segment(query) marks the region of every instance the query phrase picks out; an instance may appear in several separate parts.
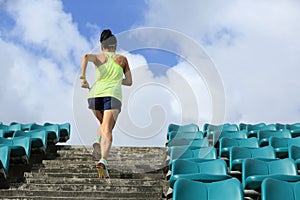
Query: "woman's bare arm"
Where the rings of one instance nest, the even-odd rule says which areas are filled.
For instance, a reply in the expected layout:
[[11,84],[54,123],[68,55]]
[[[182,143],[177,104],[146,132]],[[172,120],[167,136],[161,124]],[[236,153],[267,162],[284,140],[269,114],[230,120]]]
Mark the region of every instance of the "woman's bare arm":
[[122,84],[127,86],[131,86],[132,84],[132,77],[129,65],[127,60],[125,56],[124,59],[124,67],[123,69],[125,77],[122,81]]
[[80,79],[85,79],[86,74],[86,70],[88,62],[92,62],[95,63],[97,59],[96,55],[92,54],[84,54],[82,58],[81,69],[81,74]]

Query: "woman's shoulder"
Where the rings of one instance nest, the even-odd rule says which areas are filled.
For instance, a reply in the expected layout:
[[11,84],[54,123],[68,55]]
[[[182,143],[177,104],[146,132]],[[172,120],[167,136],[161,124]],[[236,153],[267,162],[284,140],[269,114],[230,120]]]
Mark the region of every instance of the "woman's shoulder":
[[124,56],[120,54],[116,54],[115,62],[117,63],[124,68],[125,68],[128,62],[127,63],[127,58]]

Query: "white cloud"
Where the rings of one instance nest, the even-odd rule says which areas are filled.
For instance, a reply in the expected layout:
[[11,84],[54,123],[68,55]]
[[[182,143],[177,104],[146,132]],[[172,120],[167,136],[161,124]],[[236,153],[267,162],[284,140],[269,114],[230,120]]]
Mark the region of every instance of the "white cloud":
[[4,4],[7,13],[11,16],[15,23],[10,32],[1,29],[3,38],[0,38],[0,57],[2,64],[0,70],[2,84],[0,86],[1,93],[0,104],[1,107],[0,118],[4,123],[9,123],[15,121],[23,123],[35,122],[40,123],[49,122],[58,123],[71,122],[74,129],[71,142],[75,140],[77,135],[72,118],[72,112],[73,83],[78,73],[82,54],[90,49],[90,45],[86,39],[79,33],[77,26],[72,20],[72,16],[63,11],[62,2],[57,0],[28,1],[21,0],[7,1]]
[[299,1],[290,0],[286,1],[226,1],[201,1],[196,0],[188,2],[174,1],[148,1],[149,9],[145,16],[145,25],[172,28],[192,37],[204,46],[215,63],[222,77],[226,91],[227,113],[226,121],[235,122],[245,121],[250,123],[263,121],[268,123],[281,122],[291,123],[299,120],[300,95],[295,91],[300,85],[298,78],[300,61],[298,54],[300,50],[300,15],[299,11],[300,5]]

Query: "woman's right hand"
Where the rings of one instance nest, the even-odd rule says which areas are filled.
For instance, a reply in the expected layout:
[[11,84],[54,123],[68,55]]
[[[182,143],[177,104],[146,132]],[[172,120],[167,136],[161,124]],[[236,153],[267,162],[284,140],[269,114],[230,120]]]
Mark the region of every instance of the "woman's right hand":
[[86,79],[83,79],[81,83],[81,87],[84,88],[90,89],[89,84]]

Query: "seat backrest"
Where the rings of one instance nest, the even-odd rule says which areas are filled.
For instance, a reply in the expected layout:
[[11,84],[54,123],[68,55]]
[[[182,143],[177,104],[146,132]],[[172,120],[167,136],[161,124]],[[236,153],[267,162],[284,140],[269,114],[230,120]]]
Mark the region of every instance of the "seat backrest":
[[243,131],[222,131],[219,137],[220,138],[233,138],[246,139],[247,137],[247,133],[244,129]]
[[5,145],[0,145],[0,161],[1,161],[6,174],[7,175],[8,175],[9,165],[10,151],[10,147]]
[[207,138],[199,139],[194,139],[196,140],[192,139],[178,138],[179,139],[175,138],[173,139],[168,143],[168,147],[178,146],[182,146],[199,147],[208,147],[209,145],[208,139]]
[[292,145],[290,147],[289,145],[288,155],[289,153],[289,158],[293,159],[294,160],[300,159],[300,146]]
[[271,130],[260,130],[262,131],[258,131],[258,139],[259,141],[265,138],[272,138],[270,137],[274,136],[282,138],[291,138],[291,134],[290,131],[286,130],[277,131]]
[[244,199],[243,192],[240,182],[236,179],[234,178],[210,183],[204,183],[190,180],[186,179],[180,179],[175,182],[173,193],[173,200],[199,200],[197,199],[206,200],[220,200],[227,199],[242,200]]
[[267,147],[256,148],[238,147],[232,147],[232,149],[230,151],[230,160],[241,159],[252,158],[271,159],[275,159],[276,157],[273,147],[269,146],[265,146]]
[[282,159],[271,161],[266,161],[255,159],[246,159],[243,163],[242,169],[242,173],[243,183],[244,183],[246,178],[250,176],[257,175],[269,175],[273,174],[288,175],[298,175],[296,165],[295,165],[293,160],[289,158],[285,158],[287,159]]
[[180,174],[206,174],[223,175],[227,175],[228,173],[226,162],[222,159],[214,159],[216,160],[199,161],[179,160],[177,160],[173,163],[172,168],[172,173],[173,175]]
[[230,147],[237,146],[252,148],[258,148],[258,142],[257,138],[254,137],[245,139],[231,138],[227,138],[225,137],[220,139],[220,148]]
[[168,128],[168,132],[173,131],[191,132],[199,131],[199,126],[196,124],[190,123],[192,124],[181,125],[173,124],[169,124]]
[[269,140],[269,144],[275,148],[287,148],[292,145],[300,145],[300,137],[292,138],[280,138],[276,136],[272,136]]
[[172,147],[172,149],[170,151],[170,160],[172,161],[178,159],[196,158],[207,159],[216,159],[216,149],[213,147],[194,148],[190,148],[187,146],[182,146],[180,147]]
[[235,124],[230,124],[226,123],[226,124],[215,125],[211,124],[208,125],[207,129],[209,132],[214,131],[220,131],[218,132],[227,131],[239,131],[239,129],[237,125]]
[[169,141],[175,138],[178,139],[203,139],[203,132],[199,131],[193,132],[182,132],[172,131],[168,133],[168,139]]
[[[282,200],[284,199],[295,200],[299,198],[295,198],[294,187],[296,186],[295,183],[291,183],[284,181],[268,178],[267,178],[263,180],[261,188],[261,199],[264,200]],[[299,189],[300,184],[298,182],[297,186]]]
[[266,126],[266,124],[264,123],[258,123],[256,124],[247,124],[246,128],[247,132],[260,130],[262,127]]
[[300,123],[294,123],[292,124],[286,124],[286,129],[290,130],[299,129],[300,129]]

